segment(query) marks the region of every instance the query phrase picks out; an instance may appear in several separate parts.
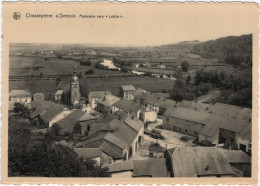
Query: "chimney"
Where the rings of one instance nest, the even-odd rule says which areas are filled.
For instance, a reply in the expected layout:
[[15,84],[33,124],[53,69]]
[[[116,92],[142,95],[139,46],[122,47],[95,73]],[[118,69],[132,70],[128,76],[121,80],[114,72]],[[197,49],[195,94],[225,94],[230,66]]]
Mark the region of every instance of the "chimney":
[[131,116],[132,120],[134,120],[134,116],[133,115]]
[[106,96],[104,96],[103,99],[104,102],[106,100]]

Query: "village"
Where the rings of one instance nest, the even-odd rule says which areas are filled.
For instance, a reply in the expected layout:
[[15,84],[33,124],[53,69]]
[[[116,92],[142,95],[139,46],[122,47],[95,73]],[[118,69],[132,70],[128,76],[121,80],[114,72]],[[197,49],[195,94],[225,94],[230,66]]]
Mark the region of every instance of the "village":
[[[85,160],[94,159],[99,166],[108,167],[108,171],[112,177],[237,177],[251,177],[252,130],[252,109],[248,108],[221,103],[210,104],[197,101],[191,101],[183,100],[179,102],[169,99],[169,93],[156,93],[128,84],[120,84],[119,95],[115,95],[109,90],[90,91],[86,97],[82,96],[79,78],[79,73],[75,71],[70,78],[70,82],[62,89],[58,89],[53,96],[53,100],[47,100],[42,92],[32,93],[24,89],[11,90],[9,97],[9,117],[13,116],[18,112],[17,107],[22,105],[29,111],[28,122],[34,122],[36,126],[31,128],[32,140],[36,141],[43,139],[48,131],[55,131],[56,135],[60,137],[56,142],[70,148],[76,152],[78,156]],[[161,70],[165,68],[161,63],[160,65]]]

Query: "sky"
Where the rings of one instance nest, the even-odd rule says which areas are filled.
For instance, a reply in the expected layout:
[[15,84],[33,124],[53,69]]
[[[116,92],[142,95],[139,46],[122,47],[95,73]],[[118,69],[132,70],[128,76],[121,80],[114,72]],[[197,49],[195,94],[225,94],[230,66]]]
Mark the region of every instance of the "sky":
[[[194,40],[205,41],[226,36],[248,34],[255,32],[257,28],[257,14],[258,10],[256,5],[252,3],[213,3],[205,3],[201,4],[197,3],[173,3],[169,4],[161,3],[153,3],[149,4],[141,3],[107,3],[103,4],[97,3],[84,3],[86,4],[75,3],[67,5],[48,3],[43,4],[33,3],[23,3],[18,6],[8,4],[4,4],[3,15],[3,34],[10,42],[21,43],[62,43],[73,44],[82,43],[101,44],[120,46],[150,46],[177,43],[181,41],[190,41]],[[45,19],[35,18],[26,18],[27,13],[32,14],[51,14],[55,15],[61,13],[70,15],[74,14],[76,18]],[[124,17],[119,19],[107,18],[97,18],[93,19],[79,18],[79,14],[90,15],[101,15],[105,16],[114,15],[118,15]],[[21,20],[14,20],[12,16],[14,11],[19,11],[21,14]]]

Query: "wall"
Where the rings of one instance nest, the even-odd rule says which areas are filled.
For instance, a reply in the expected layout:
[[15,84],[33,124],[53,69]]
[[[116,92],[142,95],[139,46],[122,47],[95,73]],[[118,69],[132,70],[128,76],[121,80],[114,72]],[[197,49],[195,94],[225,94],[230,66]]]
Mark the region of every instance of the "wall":
[[219,144],[220,144],[224,143],[227,148],[234,149],[238,149],[237,142],[236,143],[237,139],[237,133],[227,130],[223,129],[219,129]]
[[157,112],[155,111],[142,111],[142,115],[143,115],[142,121],[145,123],[149,121],[152,121],[153,122],[157,120]]
[[244,151],[251,154],[251,141],[250,141],[246,139],[241,138],[238,134],[237,136],[237,139],[236,139],[238,147],[239,150],[240,148],[240,144],[247,146],[246,147],[246,151]]

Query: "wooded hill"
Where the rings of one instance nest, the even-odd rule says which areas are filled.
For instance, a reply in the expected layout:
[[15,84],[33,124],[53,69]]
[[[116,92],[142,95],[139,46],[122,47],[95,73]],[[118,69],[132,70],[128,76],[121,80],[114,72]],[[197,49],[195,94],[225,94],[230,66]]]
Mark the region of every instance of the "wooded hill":
[[249,35],[234,36],[230,36],[221,38],[214,40],[212,40],[198,44],[194,46],[192,52],[206,58],[217,58],[221,62],[233,65],[235,67],[251,67],[252,65],[252,34],[247,34]]

